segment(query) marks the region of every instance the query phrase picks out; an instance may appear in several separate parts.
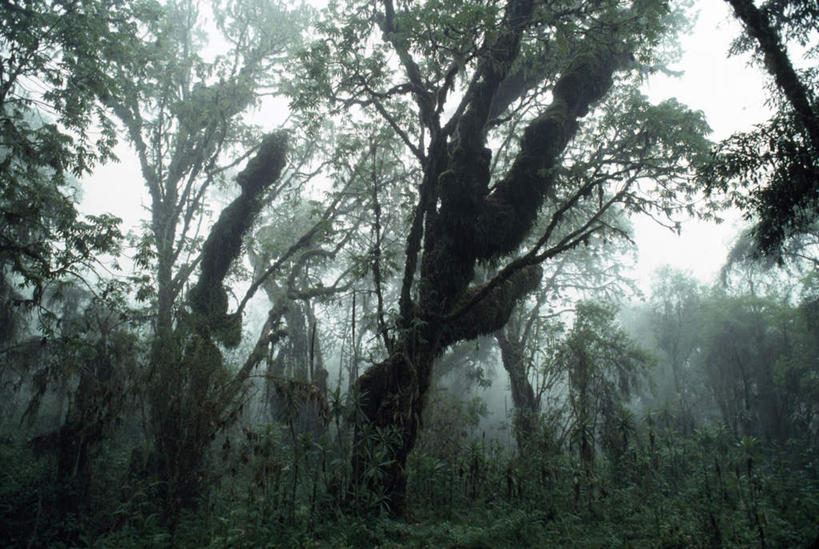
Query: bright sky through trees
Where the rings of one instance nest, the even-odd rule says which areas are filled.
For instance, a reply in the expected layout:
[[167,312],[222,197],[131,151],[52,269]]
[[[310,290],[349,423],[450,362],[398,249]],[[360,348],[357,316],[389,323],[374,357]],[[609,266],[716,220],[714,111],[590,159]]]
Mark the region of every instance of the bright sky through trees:
[[[766,76],[759,68],[748,64],[748,56],[727,57],[730,43],[739,34],[740,26],[730,13],[728,5],[722,2],[700,1],[697,5],[699,16],[690,34],[682,37],[683,58],[671,69],[683,72],[682,76],[652,75],[643,90],[655,103],[674,96],[692,108],[704,111],[713,130],[712,139],[716,141],[767,119],[769,112],[764,105]],[[639,253],[635,274],[641,287],[648,290],[652,273],[661,265],[668,264],[690,272],[705,282],[711,281],[722,265],[728,248],[742,226],[742,219],[737,212],[723,212],[726,222],[720,225],[709,222],[685,221],[679,236],[644,217],[633,220]],[[121,162],[101,166],[84,184],[82,210],[95,214],[109,212],[123,218],[125,229],[136,226],[145,216],[146,191],[140,179],[138,166],[127,144],[123,142],[116,148]],[[277,102],[257,114],[262,119],[283,119],[284,104]],[[266,128],[275,125],[263,123]]]
[[[654,101],[675,97],[692,108],[703,111],[713,131],[710,139],[718,141],[766,120],[771,113],[765,105],[765,86],[767,77],[759,67],[750,65],[748,55],[728,57],[730,45],[741,29],[739,23],[732,15],[728,3],[702,1],[697,3],[699,16],[691,33],[681,39],[683,57],[672,69],[684,72],[680,78],[656,74],[647,83],[643,91]],[[711,282],[724,262],[727,250],[743,225],[741,215],[735,211],[727,211],[720,214],[726,221],[719,225],[709,222],[685,221],[679,236],[646,218],[634,219],[635,237],[640,251],[636,273],[642,288],[648,289],[652,274],[660,265],[669,264],[692,273],[705,282]]]

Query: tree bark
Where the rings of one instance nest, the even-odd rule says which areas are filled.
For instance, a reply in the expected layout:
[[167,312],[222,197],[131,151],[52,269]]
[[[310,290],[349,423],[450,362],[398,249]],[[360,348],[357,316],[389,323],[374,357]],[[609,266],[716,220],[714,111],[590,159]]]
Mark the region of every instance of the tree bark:
[[513,434],[518,445],[519,452],[523,454],[533,445],[533,436],[538,425],[539,403],[532,386],[527,376],[524,352],[522,342],[509,338],[503,330],[498,330],[493,334],[501,351],[502,365],[509,375],[512,400],[514,408],[513,427]]
[[[489,191],[489,165],[492,152],[484,146],[492,99],[518,52],[519,40],[504,33],[518,33],[529,16],[518,9],[529,2],[510,2],[507,28],[500,31],[504,47],[492,48],[495,58],[488,57],[480,93],[475,93],[457,126],[453,140],[444,147],[433,139],[427,158],[422,201],[440,195],[440,207],[426,205],[421,269],[417,302],[406,304],[407,292],[403,292],[405,318],[392,356],[369,369],[357,380],[356,389],[361,396],[363,417],[383,431],[392,430],[397,440],[390,448],[393,460],[382,472],[382,482],[394,515],[406,513],[406,460],[415,443],[434,361],[451,344],[499,330],[506,323],[516,302],[538,285],[542,270],[536,266],[523,267],[466,312],[456,313],[482,286],[470,286],[477,262],[512,254],[527,236],[554,180],[551,170],[578,129],[577,119],[585,115],[592,104],[603,97],[612,84],[612,75],[628,57],[617,45],[606,49],[594,44],[576,56],[553,87],[553,103],[526,128],[519,153],[510,171]],[[354,455],[355,481],[366,485],[364,456]],[[410,261],[414,250],[408,250]]]

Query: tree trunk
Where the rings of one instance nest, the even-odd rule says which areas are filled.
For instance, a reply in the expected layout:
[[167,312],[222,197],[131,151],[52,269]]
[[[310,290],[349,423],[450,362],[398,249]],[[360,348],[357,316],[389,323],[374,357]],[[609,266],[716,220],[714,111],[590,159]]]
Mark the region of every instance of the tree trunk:
[[[241,340],[241,317],[228,313],[228,299],[223,283],[231,265],[240,253],[242,240],[262,206],[261,199],[264,192],[279,176],[284,166],[288,140],[284,134],[275,133],[266,136],[257,153],[236,177],[242,192],[221,213],[203,245],[200,276],[186,298],[189,309],[180,314],[176,325],[172,324],[172,301],[175,294],[171,286],[171,265],[161,260],[159,273],[160,307],[152,359],[151,408],[156,474],[162,483],[162,496],[165,501],[164,520],[173,529],[182,508],[191,506],[200,494],[205,476],[204,468],[206,451],[212,437],[230,418],[225,417],[241,388],[244,378],[231,377],[231,373],[225,370],[220,346],[235,347]],[[246,377],[249,372],[242,368],[239,375]],[[157,234],[162,259],[162,240]]]
[[[421,345],[411,355],[406,347],[389,358],[366,371],[358,380],[356,385],[362,413],[376,432],[357,430],[358,439],[354,443],[354,458],[353,467],[354,481],[362,488],[375,492],[382,491],[389,499],[390,513],[401,516],[406,513],[407,459],[416,441],[423,407],[423,399],[430,384],[432,367],[436,353],[434,342]],[[367,456],[372,455],[373,445],[381,445],[390,460],[381,472],[380,480],[372,474],[371,468],[379,466],[368,461]]]
[[[490,185],[491,151],[485,146],[494,99],[519,53],[521,36],[535,7],[533,2],[509,1],[497,39],[476,69],[480,76],[465,98],[465,107],[449,133],[437,123],[436,114],[426,109],[425,96],[417,98],[432,135],[423,164],[420,198],[407,243],[407,257],[399,307],[398,335],[392,356],[362,374],[356,384],[365,418],[381,430],[393,460],[382,472],[382,485],[394,515],[406,512],[406,460],[415,443],[434,361],[451,344],[494,332],[505,325],[516,302],[538,285],[542,274],[533,255],[509,264],[492,282],[471,286],[476,265],[513,254],[527,237],[553,184],[560,156],[578,129],[578,119],[586,115],[591,105],[602,98],[611,86],[613,73],[631,57],[618,43],[605,46],[591,39],[562,72],[552,90],[553,102],[524,130],[519,152],[506,175]],[[373,486],[365,454],[356,450],[353,457],[354,483]],[[417,259],[422,250],[416,300],[411,299]]]
[[[535,265],[523,270],[490,293],[488,297],[463,316],[450,322],[418,322],[399,342],[393,355],[367,370],[357,381],[355,389],[360,396],[361,412],[371,425],[383,434],[377,444],[385,444],[391,461],[381,472],[380,485],[376,485],[367,470],[374,465],[367,461],[367,441],[356,440],[356,451],[353,459],[354,481],[370,490],[383,490],[389,498],[390,509],[393,514],[402,515],[406,512],[407,459],[416,441],[426,394],[431,382],[434,361],[451,344],[491,333],[501,328],[508,318],[517,301],[538,285],[542,270]],[[464,297],[464,301],[482,288],[478,287]]]
[[539,408],[539,404],[532,386],[527,376],[523,346],[521,342],[509,338],[503,330],[497,330],[494,335],[501,351],[502,364],[509,375],[512,399],[514,407],[513,434],[518,445],[519,452],[524,453],[537,441],[532,439],[537,431]]

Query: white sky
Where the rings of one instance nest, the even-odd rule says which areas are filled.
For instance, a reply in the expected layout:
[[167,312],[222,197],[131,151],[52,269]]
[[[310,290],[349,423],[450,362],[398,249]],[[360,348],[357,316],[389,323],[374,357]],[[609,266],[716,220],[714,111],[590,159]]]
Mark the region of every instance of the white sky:
[[[671,69],[685,71],[681,78],[653,76],[643,90],[654,102],[675,97],[692,108],[702,110],[713,130],[712,139],[719,140],[737,131],[746,129],[768,118],[764,102],[764,76],[760,70],[747,64],[748,58],[727,58],[730,41],[739,34],[740,26],[731,16],[726,1],[701,0],[697,3],[701,13],[691,34],[682,38],[683,59]],[[706,283],[712,281],[723,262],[727,249],[741,226],[740,215],[729,213],[727,222],[721,225],[692,221],[683,224],[681,237],[659,226],[649,219],[634,219],[635,236],[639,249],[639,262],[634,273],[644,291],[648,291],[652,273],[665,263],[689,271]],[[141,180],[138,163],[126,143],[121,143],[117,150],[121,161],[101,166],[84,183],[82,211],[94,214],[108,212],[123,218],[125,230],[148,219],[147,195]]]
[[[696,25],[691,34],[682,38],[683,58],[673,69],[685,71],[681,78],[653,77],[643,90],[654,102],[673,97],[692,108],[703,111],[713,131],[711,140],[718,141],[738,131],[746,130],[768,118],[770,112],[765,106],[765,74],[755,66],[748,66],[748,56],[727,58],[730,44],[740,32],[741,27],[731,14],[727,2],[708,0],[700,0],[697,5],[701,11]],[[681,236],[659,227],[652,221],[644,218],[634,220],[635,235],[639,250],[639,262],[635,273],[644,290],[648,290],[652,273],[660,266],[667,264],[690,272],[704,282],[712,282],[723,263],[727,250],[743,224],[739,212],[723,212],[722,216],[727,220],[721,225],[695,221],[684,222]]]

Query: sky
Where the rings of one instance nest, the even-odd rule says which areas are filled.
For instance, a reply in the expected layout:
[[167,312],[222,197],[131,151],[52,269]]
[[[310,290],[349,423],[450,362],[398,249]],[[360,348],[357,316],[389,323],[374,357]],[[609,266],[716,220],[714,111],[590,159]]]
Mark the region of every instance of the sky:
[[[647,80],[644,90],[651,100],[657,102],[673,97],[692,108],[702,110],[713,130],[712,140],[719,140],[767,119],[769,114],[765,106],[765,76],[758,67],[748,65],[748,57],[728,57],[729,44],[740,31],[739,23],[731,16],[726,1],[700,0],[697,4],[700,13],[692,32],[682,38],[683,57],[671,69],[684,72],[681,77],[653,76]],[[645,293],[649,292],[653,271],[666,264],[689,272],[705,283],[712,282],[721,267],[729,247],[743,224],[738,212],[726,212],[727,221],[721,225],[684,220],[680,236],[645,218],[634,218],[635,238],[639,251],[638,262],[632,274]],[[139,166],[127,143],[121,143],[117,149],[120,162],[100,166],[84,184],[82,211],[94,214],[108,212],[123,218],[125,228],[137,227],[141,221],[149,218],[147,194],[139,176]]]
[[[706,0],[696,3],[700,11],[695,27],[689,35],[682,37],[681,43],[684,54],[680,61],[670,68],[684,72],[680,78],[657,76],[650,78],[643,91],[653,102],[675,97],[691,108],[703,111],[713,132],[710,138],[714,141],[719,141],[738,131],[748,130],[755,124],[765,121],[770,113],[765,104],[765,90],[766,76],[758,66],[748,66],[749,56],[727,57],[731,41],[740,34],[741,27],[731,14],[727,2]],[[744,225],[740,212],[730,211],[721,214],[726,220],[721,224],[688,220],[683,223],[681,236],[660,227],[648,218],[634,219],[635,238],[639,251],[638,265],[634,273],[644,291],[649,290],[652,273],[659,267],[666,264],[691,273],[705,283],[713,282],[735,237]]]

